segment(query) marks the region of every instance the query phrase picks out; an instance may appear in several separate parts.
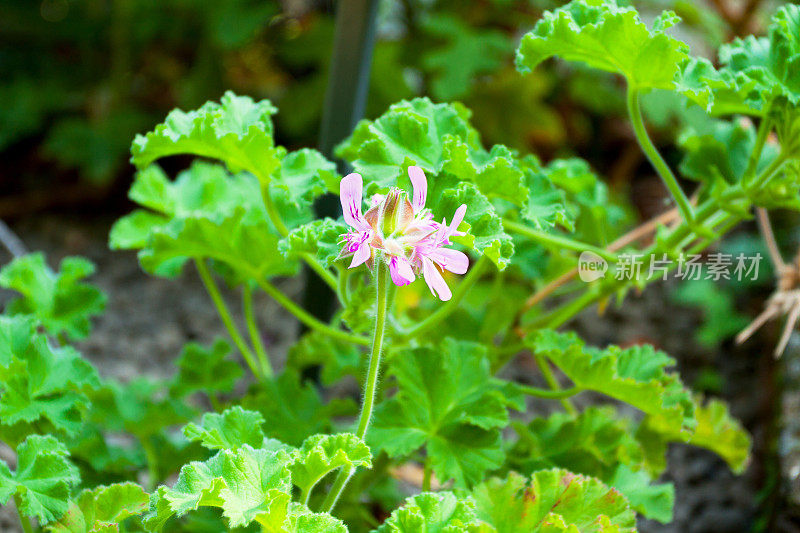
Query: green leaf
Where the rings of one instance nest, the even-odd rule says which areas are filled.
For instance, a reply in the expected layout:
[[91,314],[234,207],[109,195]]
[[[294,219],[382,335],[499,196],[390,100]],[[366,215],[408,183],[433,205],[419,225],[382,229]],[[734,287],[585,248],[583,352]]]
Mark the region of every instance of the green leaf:
[[203,415],[200,425],[191,422],[183,428],[183,433],[189,440],[198,441],[205,447],[212,450],[223,449],[236,449],[246,444],[258,449],[263,444],[264,436],[261,426],[265,421],[259,412],[245,410],[238,406],[234,406],[224,411],[220,414],[214,413],[207,413]]
[[445,41],[444,45],[432,48],[422,59],[422,64],[425,69],[433,73],[431,87],[432,94],[439,100],[453,100],[465,96],[477,75],[493,71],[501,65],[505,56],[513,49],[509,38],[504,34],[496,30],[478,29],[466,24],[459,18],[449,15],[438,14],[430,16],[423,21],[423,29],[435,37]]
[[478,531],[479,521],[476,516],[474,502],[469,499],[459,499],[453,492],[444,491],[435,493],[431,492],[422,493],[407,499],[401,508],[394,510],[391,515],[379,528],[375,529],[372,533],[469,533]]
[[10,335],[11,343],[4,348],[5,358],[10,355],[9,365],[4,368],[0,367],[0,423],[9,426],[22,422],[29,423],[44,419],[50,422],[55,429],[72,435],[81,427],[84,411],[88,404],[86,392],[99,386],[99,379],[94,368],[71,347],[52,348],[43,334],[33,333],[31,321],[23,317],[0,317],[0,330]]
[[152,166],[138,173],[129,194],[132,199],[141,205],[156,212],[137,211],[119,220],[111,230],[110,245],[113,249],[142,247],[139,256],[144,269],[156,275],[176,276],[187,260],[194,257],[209,258],[222,262],[245,278],[296,273],[296,262],[287,261],[275,252],[279,240],[264,208],[258,182],[253,176],[245,173],[231,175],[220,166],[197,162],[171,182],[159,167]]
[[674,359],[648,345],[634,346],[624,350],[616,346],[610,346],[604,350],[589,347],[573,333],[560,334],[552,331],[542,330],[535,335],[531,346],[536,352],[545,355],[569,377],[579,387],[600,392],[631,405],[649,414],[657,416],[668,426],[679,432],[684,431],[689,432],[695,427],[694,406],[690,394],[685,390],[677,374],[666,372],[666,368],[674,365]]
[[638,89],[650,89],[655,88],[670,89],[674,87],[673,80],[680,64],[687,56],[688,47],[683,43],[667,35],[664,31],[679,21],[673,12],[664,12],[655,21],[652,29],[648,29],[633,7],[619,7],[614,0],[574,0],[554,11],[545,13],[533,29],[523,37],[517,55],[517,67],[520,72],[528,73],[546,59],[555,56],[565,60],[583,62],[591,67],[625,76],[631,86]]
[[800,6],[788,4],[777,10],[769,27],[768,37],[749,36],[743,39],[737,38],[731,43],[722,45],[719,52],[720,69],[716,70],[708,60],[700,59],[687,61],[682,67],[678,82],[679,89],[699,105],[716,115],[737,113],[755,115],[762,115],[767,106],[780,99],[785,99],[792,106],[800,105],[800,75],[797,70],[800,65]]
[[54,533],[93,533],[120,532],[119,524],[128,518],[139,515],[148,509],[149,496],[138,484],[127,482],[84,490],[77,499],[77,503],[71,503],[69,511],[56,523],[49,526],[48,530]]
[[363,441],[354,434],[346,433],[342,433],[334,435],[315,435],[306,439],[298,450],[297,460],[291,465],[292,481],[300,490],[302,495],[306,496],[321,479],[330,472],[339,468],[354,468],[362,466],[368,468],[372,467],[370,448]]
[[8,302],[5,312],[10,315],[27,314],[35,316],[53,336],[64,334],[73,339],[82,339],[88,336],[91,327],[90,318],[101,313],[105,309],[106,298],[102,291],[81,281],[95,272],[95,266],[86,259],[78,257],[68,257],[63,259],[57,273],[52,271],[46,263],[44,254],[39,252],[16,258],[0,270],[0,287],[17,291],[23,295]]
[[608,484],[621,492],[627,499],[633,508],[647,518],[653,519],[665,524],[670,523],[673,519],[673,511],[675,495],[675,489],[673,484],[667,483],[652,485],[650,477],[645,471],[634,471],[622,463],[608,482]]
[[347,233],[348,227],[340,220],[335,220],[327,218],[318,219],[294,229],[278,243],[278,249],[283,256],[290,259],[297,259],[303,254],[312,254],[322,266],[326,268],[332,265],[337,259],[342,249],[341,236]]
[[743,472],[749,461],[751,446],[750,436],[737,420],[731,416],[726,405],[718,400],[711,400],[704,404],[701,396],[693,399],[695,407],[696,428],[689,434],[677,432],[657,416],[648,416],[642,422],[636,433],[636,437],[642,445],[646,455],[649,470],[656,475],[663,471],[666,466],[665,459],[666,450],[668,442],[684,442],[713,451],[725,460],[735,473]]
[[[287,369],[275,379],[265,382],[262,389],[243,398],[241,403],[244,408],[259,411],[265,420],[265,432],[267,436],[293,446],[300,446],[308,435],[330,432],[331,426],[330,417],[351,413],[355,408],[351,401],[335,400],[324,406],[317,390],[309,383],[301,383],[298,372]],[[290,402],[285,399],[291,398]]]
[[619,463],[640,467],[644,462],[644,456],[640,445],[632,435],[630,424],[626,420],[618,418],[615,409],[611,407],[590,407],[576,415],[556,413],[546,418],[535,418],[527,425],[515,424],[514,428],[519,437],[510,454],[513,467],[522,473],[531,473],[537,470],[558,467],[604,480],[610,478]]
[[699,343],[703,346],[709,348],[716,348],[725,340],[731,337],[748,325],[749,320],[736,310],[734,295],[710,280],[693,280],[685,281],[678,286],[673,294],[673,299],[681,304],[696,307],[703,315],[703,322],[695,334]]
[[188,395],[197,392],[204,392],[208,394],[213,394],[232,391],[235,384],[241,377],[243,373],[241,366],[236,362],[227,358],[231,353],[231,345],[223,339],[217,338],[209,349],[198,343],[192,342],[185,344],[176,363],[178,370],[170,386],[171,393],[179,397]]
[[6,463],[0,460],[0,503],[5,505],[12,496],[19,496],[21,504],[19,510],[23,516],[36,518],[42,524],[47,524],[62,517],[68,511],[70,489],[79,482],[78,470],[69,462],[67,448],[52,436],[29,435],[16,449],[18,459],[16,472],[11,472]]
[[565,470],[552,469],[537,472],[529,479],[512,472],[505,479],[493,478],[476,487],[472,494],[475,499],[478,517],[495,527],[498,533],[530,533],[563,531],[589,533],[608,531],[635,532],[635,515],[624,497],[617,491],[609,488],[594,478],[573,474]]
[[164,123],[160,124],[151,132],[145,135],[137,135],[131,149],[133,165],[142,170],[159,158],[180,154],[187,154],[219,160],[225,163],[231,172],[248,171],[267,184],[273,172],[279,165],[278,154],[273,142],[273,128],[271,116],[278,111],[267,99],[257,102],[246,96],[238,96],[228,90],[219,103],[209,101],[196,111],[185,112],[176,109],[169,114]]
[[436,348],[415,348],[393,359],[389,372],[397,379],[398,391],[394,397],[381,403],[376,410],[374,424],[369,436],[369,444],[393,457],[407,456],[424,446],[436,477],[444,482],[453,478],[458,486],[470,486],[480,481],[485,472],[499,467],[505,457],[501,446],[500,429],[508,424],[507,403],[496,382],[492,380],[485,348],[477,344],[446,339]]
[[232,528],[250,524],[261,513],[270,513],[273,506],[288,505],[291,489],[291,475],[289,469],[291,458],[286,452],[257,449],[245,445],[235,450],[222,450],[206,462],[193,462],[183,467],[176,483],[172,488],[163,486],[151,497],[150,511],[145,520],[145,525],[149,530],[161,531],[168,520],[174,516],[179,517],[202,506],[220,507]]
[[326,513],[314,513],[304,505],[292,502],[288,506],[282,507],[275,505],[280,509],[271,509],[269,514],[262,514],[257,517],[265,533],[347,533],[348,529],[342,521]]
[[316,150],[308,149],[302,149],[286,154],[283,158],[274,178],[274,183],[276,187],[286,192],[289,200],[292,204],[302,206],[310,205],[317,197],[327,192],[329,186],[337,185],[339,176],[334,163],[328,160]]

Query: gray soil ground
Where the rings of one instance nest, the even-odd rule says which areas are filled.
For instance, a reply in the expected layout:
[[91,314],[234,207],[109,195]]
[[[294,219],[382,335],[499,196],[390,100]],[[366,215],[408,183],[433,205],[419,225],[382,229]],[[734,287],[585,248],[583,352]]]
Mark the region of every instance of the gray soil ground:
[[[757,492],[769,467],[768,452],[764,437],[769,428],[769,414],[775,403],[765,396],[770,375],[769,365],[762,364],[758,353],[731,348],[715,353],[702,350],[693,342],[693,330],[699,317],[692,312],[667,305],[667,287],[654,286],[641,297],[629,297],[622,308],[609,310],[601,319],[593,309],[588,310],[571,325],[593,344],[650,342],[677,358],[684,380],[691,384],[701,368],[714,367],[721,373],[724,382],[723,397],[730,402],[732,411],[754,435],[756,456],[743,476],[734,476],[723,462],[710,453],[683,445],[672,446],[669,455],[669,469],[665,479],[675,482],[677,496],[675,522],[667,526],[644,521],[639,530],[652,533],[729,533],[749,531],[758,518]],[[104,216],[74,218],[67,215],[49,215],[19,221],[11,225],[29,249],[45,251],[52,266],[65,255],[83,255],[97,263],[98,272],[92,280],[109,295],[108,311],[97,321],[91,338],[79,347],[98,368],[102,375],[126,378],[137,375],[163,376],[172,374],[174,361],[184,343],[190,340],[208,342],[225,331],[195,272],[189,267],[177,281],[149,277],[139,269],[135,254],[108,251],[105,240],[112,219]],[[268,299],[258,299],[258,313],[266,343],[273,357],[282,358],[298,329],[296,321]],[[12,507],[0,509],[0,532],[15,532],[18,522]],[[295,298],[301,291],[299,279],[283,281],[283,289]],[[534,372],[521,360],[511,371],[515,374]],[[230,307],[238,313],[238,303],[231,298]],[[0,264],[4,264],[9,257],[0,255]]]

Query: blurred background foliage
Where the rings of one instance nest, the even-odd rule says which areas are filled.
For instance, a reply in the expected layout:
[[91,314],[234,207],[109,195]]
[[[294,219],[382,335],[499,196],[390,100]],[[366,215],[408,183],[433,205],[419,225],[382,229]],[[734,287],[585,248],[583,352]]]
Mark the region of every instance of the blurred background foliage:
[[[335,2],[306,0],[4,0],[0,1],[0,149],[4,162],[0,184],[0,217],[10,217],[61,204],[80,204],[124,197],[131,173],[127,160],[133,134],[151,129],[171,108],[193,109],[229,90],[271,100],[278,106],[277,142],[291,148],[316,145],[331,53]],[[662,209],[659,182],[655,179],[640,186],[629,182],[638,169],[651,173],[624,120],[624,96],[620,80],[595,71],[553,62],[524,78],[514,71],[513,55],[520,36],[533,25],[543,11],[561,3],[544,0],[382,0],[366,115],[376,117],[397,100],[425,94],[437,101],[460,100],[475,113],[473,121],[488,145],[500,143],[547,160],[578,154],[609,179],[614,191],[637,193],[645,217]],[[643,0],[634,3],[645,14],[673,8],[684,20],[679,37],[691,43],[694,53],[710,56],[719,44],[735,35],[761,31],[773,4],[756,1]],[[660,144],[670,144],[684,126],[700,119],[680,103],[655,92],[649,96],[648,114]],[[670,156],[677,164],[678,151]]]

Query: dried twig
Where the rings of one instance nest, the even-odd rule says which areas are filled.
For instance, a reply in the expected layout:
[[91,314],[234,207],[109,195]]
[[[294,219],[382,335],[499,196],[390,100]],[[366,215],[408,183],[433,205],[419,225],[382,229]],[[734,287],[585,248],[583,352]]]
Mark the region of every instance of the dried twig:
[[15,257],[19,257],[27,253],[27,249],[21,239],[10,229],[6,223],[0,220],[0,243]]

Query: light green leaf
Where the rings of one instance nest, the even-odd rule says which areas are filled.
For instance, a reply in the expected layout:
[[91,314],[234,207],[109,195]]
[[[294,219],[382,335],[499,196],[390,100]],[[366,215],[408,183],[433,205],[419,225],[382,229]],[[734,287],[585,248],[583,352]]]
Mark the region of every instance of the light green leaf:
[[370,449],[363,441],[354,434],[346,433],[341,433],[334,435],[315,435],[306,439],[298,450],[297,459],[291,467],[292,475],[292,481],[300,490],[302,495],[307,496],[316,484],[327,474],[332,471],[343,467],[348,469],[362,466],[368,468],[372,466]]
[[89,404],[86,392],[99,386],[99,379],[94,368],[71,347],[51,348],[46,337],[31,330],[31,322],[23,317],[0,317],[0,329],[13,335],[11,344],[6,347],[5,356],[11,355],[10,364],[5,368],[0,367],[0,423],[9,426],[22,422],[29,423],[42,419],[49,421],[55,429],[71,434],[80,429],[85,408]]
[[281,160],[280,167],[273,178],[275,186],[286,192],[290,202],[295,205],[310,205],[319,196],[327,192],[329,186],[337,185],[339,176],[334,163],[329,161],[316,150],[308,149],[303,149],[287,153]]
[[394,510],[391,515],[379,528],[375,529],[372,533],[468,533],[477,532],[480,524],[476,516],[474,502],[470,499],[459,499],[453,492],[444,491],[435,493],[431,492],[422,493],[407,499],[401,508]]
[[749,461],[751,446],[750,436],[737,420],[731,416],[726,405],[719,400],[711,400],[704,404],[701,396],[693,399],[695,406],[694,410],[697,423],[696,428],[689,434],[677,432],[659,416],[648,416],[642,422],[636,433],[636,438],[641,442],[647,458],[648,469],[656,475],[662,472],[666,466],[665,458],[667,443],[672,442],[684,442],[713,451],[725,460],[735,473],[743,472]]
[[512,472],[505,479],[493,478],[476,487],[472,494],[475,499],[478,517],[495,527],[498,533],[531,533],[565,531],[572,533],[590,533],[612,531],[635,533],[635,516],[624,496],[593,478],[573,474],[565,470],[552,469],[537,472],[529,479]]
[[331,385],[347,375],[351,375],[358,378],[360,369],[363,349],[352,343],[335,339],[323,333],[312,330],[303,335],[289,350],[288,357],[288,365],[297,370],[301,370],[306,367],[319,364],[322,368],[321,373],[322,382],[326,385]]
[[212,450],[223,449],[236,449],[246,444],[258,449],[263,444],[264,436],[261,426],[265,421],[259,412],[247,411],[238,406],[234,406],[224,411],[220,414],[214,413],[204,413],[200,424],[190,423],[183,428],[183,434],[190,440],[199,442],[205,447]]
[[501,445],[500,429],[508,423],[507,403],[496,382],[492,380],[485,348],[476,344],[445,339],[437,348],[415,348],[393,359],[389,372],[397,379],[398,393],[378,406],[368,442],[377,449],[387,452],[391,458],[407,456],[424,446],[433,469],[438,479],[444,482],[453,478],[458,486],[470,486],[479,481],[486,472],[501,466],[504,455]]
[[269,182],[272,174],[279,164],[279,157],[273,141],[273,127],[271,117],[278,110],[267,100],[256,102],[245,96],[238,96],[229,91],[222,98],[220,103],[208,102],[196,111],[185,112],[176,109],[169,114],[164,123],[157,125],[155,130],[145,135],[137,135],[131,149],[133,164],[141,170],[160,158],[172,155],[187,154],[219,160],[225,163],[231,172],[248,171],[265,183]]
[[546,356],[568,376],[577,386],[600,392],[634,406],[648,414],[656,415],[668,426],[679,432],[690,432],[696,424],[694,417],[694,405],[689,394],[684,388],[677,374],[666,372],[666,368],[674,365],[674,359],[648,345],[634,346],[624,350],[616,346],[610,346],[604,350],[589,347],[573,333],[562,334],[547,330],[543,330],[536,333],[531,344],[532,349]]
[[19,510],[23,516],[37,518],[41,524],[47,524],[62,517],[68,511],[70,489],[79,482],[78,470],[69,462],[67,448],[52,436],[31,435],[16,449],[18,461],[16,472],[11,472],[6,463],[0,460],[0,503],[5,505],[12,496],[19,496],[21,504]]
[[233,360],[227,359],[231,352],[231,345],[223,339],[217,338],[209,349],[198,343],[190,342],[184,345],[180,356],[176,362],[178,370],[170,386],[171,393],[179,397],[184,396],[197,392],[204,392],[208,394],[213,394],[232,391],[235,384],[241,377],[243,373],[241,366]]
[[675,489],[673,484],[667,483],[652,485],[650,477],[645,471],[633,471],[626,465],[620,464],[612,477],[608,480],[608,484],[621,492],[627,499],[633,508],[647,518],[653,519],[665,524],[670,523],[673,519],[673,511],[675,495]]
[[687,56],[688,47],[683,43],[667,35],[664,31],[679,21],[673,12],[664,12],[654,23],[652,29],[648,29],[633,7],[619,7],[614,0],[574,0],[554,11],[545,12],[532,31],[523,37],[517,55],[517,69],[524,73],[530,72],[543,61],[554,56],[570,61],[578,61],[598,69],[623,75],[631,86],[638,89],[673,88],[678,66]]
[[290,457],[286,452],[254,449],[247,444],[235,450],[222,450],[206,462],[193,462],[183,467],[176,483],[172,488],[162,486],[151,496],[150,511],[145,520],[145,525],[149,530],[161,531],[168,520],[174,516],[179,517],[202,506],[208,506],[221,508],[231,527],[244,526],[251,523],[259,514],[272,512],[273,505],[279,507],[288,505],[291,490]]
[[341,236],[348,232],[348,227],[340,220],[334,220],[328,217],[310,222],[294,229],[278,243],[278,249],[283,256],[295,260],[303,254],[312,254],[322,266],[327,268],[336,261],[342,249]]
[[105,309],[106,297],[101,291],[81,280],[94,273],[96,266],[86,259],[78,257],[67,257],[62,260],[58,272],[54,272],[46,263],[44,254],[37,252],[14,259],[0,270],[0,287],[20,292],[22,297],[13,299],[8,302],[5,312],[10,315],[27,314],[35,316],[53,336],[64,334],[73,339],[82,339],[88,336],[91,327],[90,318],[101,313]]
[[148,509],[149,496],[138,484],[127,482],[84,490],[77,499],[77,503],[71,503],[69,511],[56,523],[49,526],[48,530],[54,533],[93,533],[120,532],[119,524],[130,517],[139,515]]

